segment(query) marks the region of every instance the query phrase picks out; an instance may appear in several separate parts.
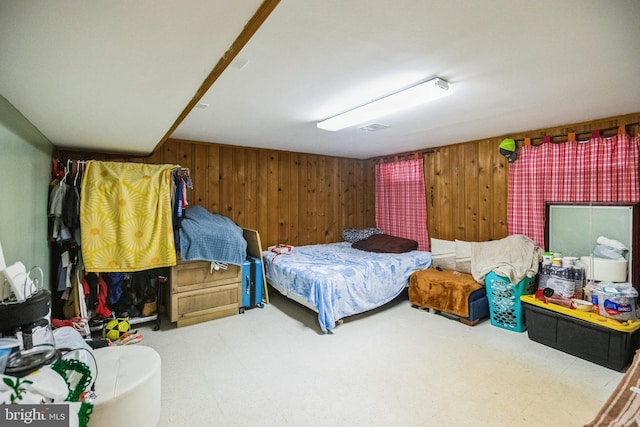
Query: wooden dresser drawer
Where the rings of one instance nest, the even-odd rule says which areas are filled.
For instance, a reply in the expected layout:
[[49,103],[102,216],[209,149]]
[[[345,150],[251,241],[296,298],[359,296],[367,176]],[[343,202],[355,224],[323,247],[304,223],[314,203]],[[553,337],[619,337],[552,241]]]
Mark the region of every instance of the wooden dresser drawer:
[[211,263],[207,261],[179,261],[176,266],[172,268],[172,276],[171,285],[172,293],[177,292],[182,292],[227,284],[241,281],[241,267],[229,264],[227,270],[211,270]]
[[238,314],[241,306],[241,284],[242,279],[241,268],[235,265],[228,265],[228,269],[211,270],[211,263],[207,261],[180,261],[171,269],[171,291],[168,302],[171,321],[176,322],[178,327],[184,326]]
[[[190,325],[223,317],[237,315],[242,305],[242,268],[237,265],[228,264],[226,269],[212,270],[210,261],[185,261],[181,260],[171,268],[170,281],[170,289],[166,302],[171,322],[177,322],[178,327]],[[262,259],[262,251],[258,231],[243,228],[243,235],[247,241],[247,255]],[[265,296],[268,304],[268,295],[265,288]]]
[[241,297],[239,284],[234,283],[230,284],[222,285],[201,289],[171,294],[171,319],[179,327],[219,318],[238,314],[240,305],[240,297]]

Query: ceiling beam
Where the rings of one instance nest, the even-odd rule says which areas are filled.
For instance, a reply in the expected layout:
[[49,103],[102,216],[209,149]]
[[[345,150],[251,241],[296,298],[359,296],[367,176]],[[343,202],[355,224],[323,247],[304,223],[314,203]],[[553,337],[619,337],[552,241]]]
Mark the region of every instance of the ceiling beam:
[[212,70],[173,124],[158,143],[154,150],[161,146],[172,134],[226,69],[242,49],[266,20],[271,13],[280,2],[280,0],[264,0],[263,2],[224,55],[219,60]]

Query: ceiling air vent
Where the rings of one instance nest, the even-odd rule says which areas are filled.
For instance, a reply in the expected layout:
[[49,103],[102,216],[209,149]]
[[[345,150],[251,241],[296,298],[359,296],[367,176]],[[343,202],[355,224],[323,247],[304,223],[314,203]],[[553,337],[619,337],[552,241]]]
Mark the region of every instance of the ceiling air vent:
[[359,129],[371,132],[373,132],[385,129],[389,127],[390,126],[378,123],[373,123],[365,125],[359,127]]

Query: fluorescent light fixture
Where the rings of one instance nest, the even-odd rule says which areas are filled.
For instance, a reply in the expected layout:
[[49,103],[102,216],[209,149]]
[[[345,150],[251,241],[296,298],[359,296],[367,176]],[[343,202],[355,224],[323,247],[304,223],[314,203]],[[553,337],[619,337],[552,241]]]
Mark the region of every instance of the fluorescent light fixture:
[[451,87],[448,82],[439,78],[435,78],[415,85],[406,89],[376,100],[346,112],[317,123],[318,128],[330,131],[335,131],[366,122],[376,118],[410,108],[442,97],[451,93]]

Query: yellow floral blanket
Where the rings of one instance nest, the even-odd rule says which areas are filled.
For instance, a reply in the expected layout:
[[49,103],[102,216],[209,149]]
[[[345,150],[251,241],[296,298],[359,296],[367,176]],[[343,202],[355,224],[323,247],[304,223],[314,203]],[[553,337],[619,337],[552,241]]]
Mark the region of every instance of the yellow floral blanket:
[[172,190],[171,171],[178,165],[159,165],[132,163],[89,161],[82,182],[80,202],[81,239],[83,259],[86,271],[93,272],[129,272],[176,265],[176,255],[172,222]]

